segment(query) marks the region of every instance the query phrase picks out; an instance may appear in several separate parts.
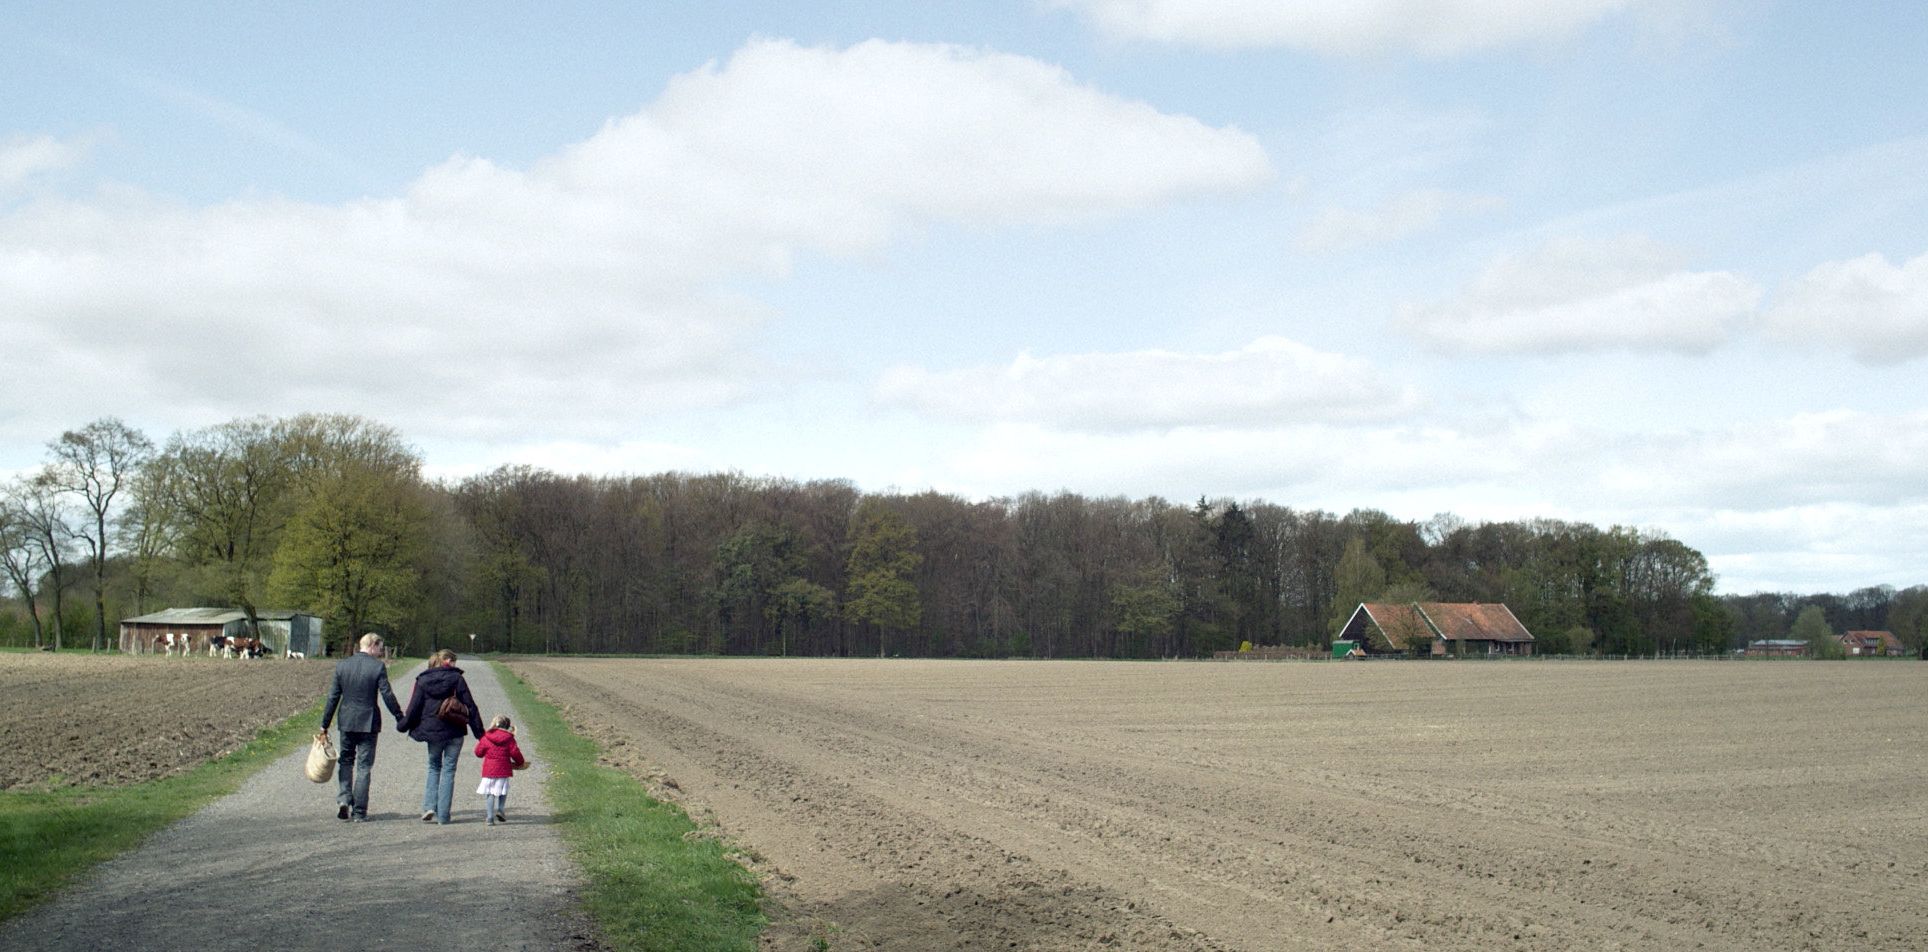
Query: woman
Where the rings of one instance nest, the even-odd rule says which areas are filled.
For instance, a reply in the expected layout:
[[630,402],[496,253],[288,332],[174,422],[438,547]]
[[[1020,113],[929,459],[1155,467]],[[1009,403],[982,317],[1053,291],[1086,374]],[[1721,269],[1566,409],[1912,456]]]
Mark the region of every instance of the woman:
[[[430,656],[427,669],[417,677],[409,704],[398,729],[427,745],[427,767],[421,820],[449,824],[456,772],[466,732],[480,740],[484,734],[482,721],[461,669],[455,666],[457,655],[449,649],[440,649]],[[453,719],[440,713],[449,698],[453,698],[467,710],[465,716]]]

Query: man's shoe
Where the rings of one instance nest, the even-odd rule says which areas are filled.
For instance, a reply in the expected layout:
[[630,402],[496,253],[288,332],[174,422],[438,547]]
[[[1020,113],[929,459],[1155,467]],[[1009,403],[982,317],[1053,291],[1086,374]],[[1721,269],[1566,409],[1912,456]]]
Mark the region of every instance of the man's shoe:
[[349,819],[350,809],[348,805],[342,805],[338,807],[337,816],[338,820],[345,820]]
[[507,823],[506,814],[504,814],[499,812],[494,815],[495,822]]
[[420,819],[424,822],[430,822],[436,819],[436,815],[434,811],[431,810],[422,812]]

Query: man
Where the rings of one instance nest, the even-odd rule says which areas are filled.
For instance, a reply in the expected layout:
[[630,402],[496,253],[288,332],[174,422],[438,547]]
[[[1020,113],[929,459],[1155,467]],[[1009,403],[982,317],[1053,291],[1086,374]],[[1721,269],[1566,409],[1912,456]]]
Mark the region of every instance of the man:
[[383,657],[384,642],[381,636],[371,632],[359,639],[359,652],[337,664],[324,710],[321,728],[325,733],[339,710],[338,819],[360,822],[366,819],[371,772],[382,722],[376,703],[377,695],[393,716],[400,721],[403,712],[391,689]]

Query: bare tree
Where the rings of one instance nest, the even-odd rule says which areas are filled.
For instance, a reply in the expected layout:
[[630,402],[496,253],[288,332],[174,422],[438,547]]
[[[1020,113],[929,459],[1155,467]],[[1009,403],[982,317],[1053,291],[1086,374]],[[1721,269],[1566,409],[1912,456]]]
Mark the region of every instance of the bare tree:
[[144,434],[109,416],[93,422],[78,430],[67,431],[48,445],[53,458],[44,476],[57,490],[79,496],[91,518],[74,533],[84,543],[93,566],[96,625],[92,650],[100,651],[107,639],[107,616],[105,600],[106,557],[111,539],[108,535],[109,515],[116,499],[130,483],[136,471],[153,455],[153,444]]
[[159,466],[148,466],[137,471],[131,485],[131,500],[117,518],[118,546],[131,556],[130,572],[134,586],[134,614],[145,614],[156,585],[156,574],[179,540],[181,525],[166,504],[160,485],[166,474]]
[[57,651],[63,647],[64,627],[64,593],[67,582],[65,571],[69,552],[75,533],[61,492],[43,472],[17,482],[12,493],[15,503],[15,511],[23,526],[27,543],[46,570],[46,583],[40,591],[52,595],[53,646]]
[[0,533],[0,566],[22,600],[32,623],[35,647],[39,649],[44,639],[43,626],[38,608],[37,584],[45,569],[40,550],[34,543],[33,534],[21,511],[17,483],[0,490]]

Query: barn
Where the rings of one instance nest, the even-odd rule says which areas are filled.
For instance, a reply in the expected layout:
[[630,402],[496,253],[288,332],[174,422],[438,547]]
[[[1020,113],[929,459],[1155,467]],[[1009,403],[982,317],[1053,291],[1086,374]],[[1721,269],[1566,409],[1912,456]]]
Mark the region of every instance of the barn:
[[[239,636],[247,634],[246,612],[229,608],[197,607],[170,609],[122,620],[120,624],[120,651],[131,654],[157,653],[165,635],[187,638],[190,651],[205,653],[214,636]],[[325,649],[322,620],[310,613],[269,610],[257,612],[258,628],[265,647],[278,656],[292,649],[311,657],[319,657]]]
[[1517,655],[1532,655],[1534,638],[1503,603],[1360,603],[1337,638],[1363,645],[1369,653],[1443,657]]

